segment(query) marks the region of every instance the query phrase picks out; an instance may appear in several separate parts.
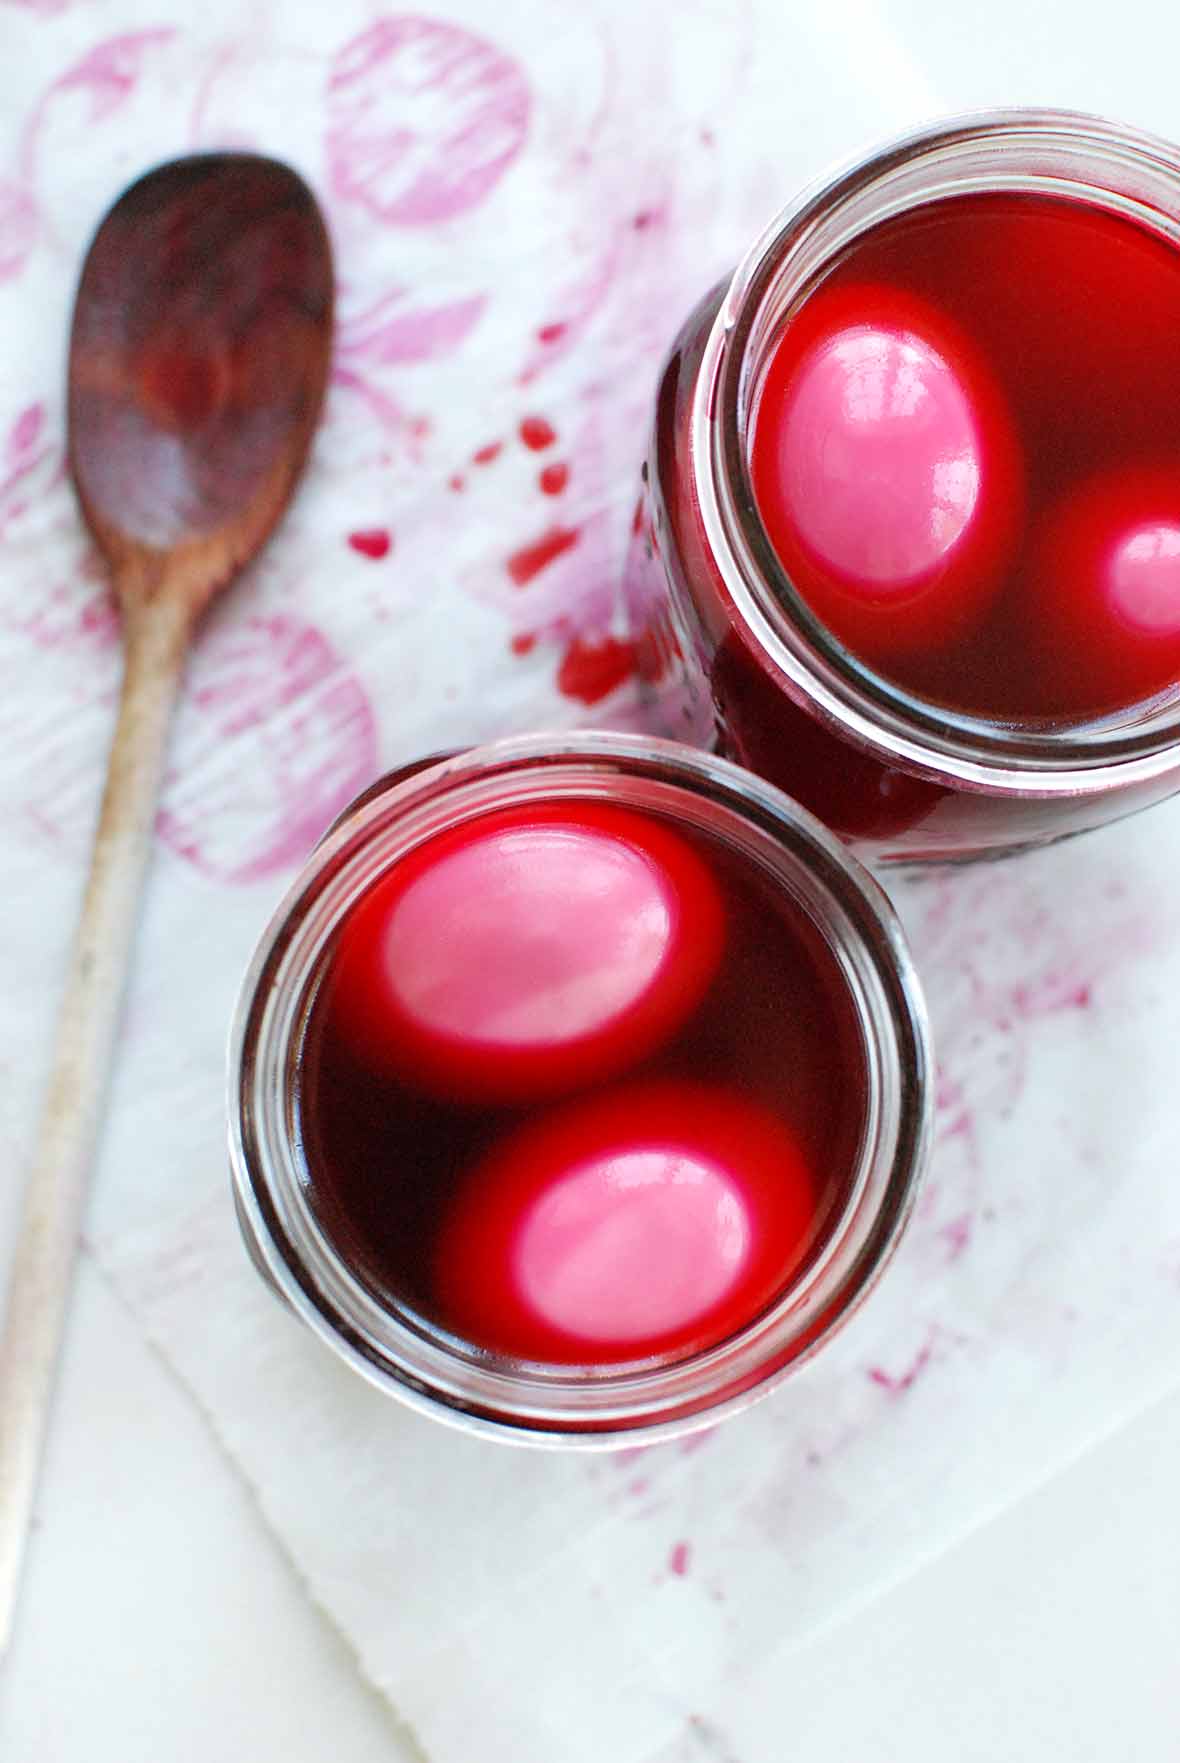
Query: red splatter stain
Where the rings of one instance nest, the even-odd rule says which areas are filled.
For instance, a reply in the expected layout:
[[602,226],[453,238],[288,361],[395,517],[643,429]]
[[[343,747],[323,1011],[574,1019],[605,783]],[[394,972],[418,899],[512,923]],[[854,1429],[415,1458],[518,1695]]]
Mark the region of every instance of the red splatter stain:
[[938,1234],[947,1245],[949,1261],[958,1259],[965,1251],[969,1244],[972,1230],[972,1219],[970,1213],[964,1213],[947,1223]]
[[9,499],[19,485],[24,485],[23,494],[31,487],[26,481],[38,468],[49,460],[53,448],[44,440],[45,410],[43,403],[37,402],[26,407],[16,417],[0,450],[0,529],[6,519],[16,518],[19,510]]
[[316,628],[276,615],[209,630],[194,649],[188,687],[179,715],[173,762],[156,827],[171,849],[212,880],[233,884],[255,883],[303,860],[312,845],[377,771],[376,721],[365,690]]
[[716,138],[712,129],[706,127],[702,127],[699,132],[699,138],[702,146],[710,149],[714,147]]
[[341,362],[336,362],[331,371],[331,384],[349,389],[358,394],[385,428],[399,433],[406,428],[406,419],[400,406],[368,377]]
[[83,607],[79,619],[80,628],[89,635],[95,635],[113,640],[119,629],[119,615],[113,597],[105,591]]
[[1088,1009],[1092,1002],[1092,989],[1088,983],[1073,983],[1050,973],[1038,984],[1017,986],[1012,993],[1014,1007],[1018,1015],[1032,1019],[1062,1009]]
[[560,341],[565,335],[567,328],[566,322],[561,321],[549,323],[539,328],[536,334],[539,342],[545,345],[551,345]]
[[935,1102],[936,1108],[941,1111],[958,1106],[962,1099],[962,1089],[960,1084],[947,1073],[943,1066],[939,1065],[936,1069]]
[[45,425],[45,410],[43,404],[36,402],[23,409],[14,421],[7,440],[6,455],[11,459],[20,463],[37,442]]
[[642,533],[644,521],[644,502],[641,496],[637,501],[633,514],[631,524],[631,530],[632,536],[637,537]]
[[546,419],[534,416],[523,419],[519,426],[519,433],[522,443],[532,451],[540,451],[552,445],[557,438],[555,430]]
[[901,1395],[911,1389],[931,1361],[933,1350],[932,1342],[926,1342],[906,1371],[894,1374],[879,1366],[874,1366],[869,1369],[868,1375],[871,1381],[894,1396]]
[[634,674],[636,667],[636,653],[634,644],[608,636],[597,642],[578,636],[568,646],[557,676],[558,689],[566,696],[576,698],[588,705],[596,703],[608,696]]
[[0,539],[11,520],[18,520],[38,497],[54,487],[63,474],[63,460],[57,443],[46,434],[46,411],[43,404],[31,404],[18,414],[7,435],[0,435]]
[[668,1564],[670,1572],[674,1575],[682,1578],[686,1576],[689,1570],[691,1554],[689,1542],[681,1540],[674,1545],[670,1553]]
[[449,488],[454,492],[462,492],[465,487],[465,478],[460,474],[453,474],[448,481]]
[[540,488],[544,494],[554,496],[561,494],[567,486],[570,474],[568,465],[564,462],[547,465],[539,474],[538,480]]
[[179,35],[176,26],[158,26],[142,30],[117,34],[95,46],[85,56],[54,82],[30,120],[29,132],[36,135],[44,120],[44,113],[55,95],[62,92],[83,91],[88,96],[90,124],[102,120],[120,107],[134,92],[142,75],[145,52],[172,42]]
[[[478,323],[487,305],[487,295],[477,295],[434,306],[405,306],[405,290],[397,288],[364,309],[340,318],[337,335],[337,352],[340,358],[373,366],[387,366],[435,359],[457,349]],[[422,435],[430,431],[429,418],[416,418],[411,430]]]
[[[111,590],[104,580],[97,591],[80,604],[76,586],[73,582],[56,585],[41,601],[21,610],[10,626],[21,632],[41,649],[52,651],[62,648],[69,650],[92,644],[90,652],[114,650],[119,642],[121,625],[117,605]],[[77,573],[88,577],[90,570],[84,563]]]
[[632,228],[637,231],[644,231],[657,224],[663,218],[661,213],[657,208],[639,211],[632,219]]
[[537,541],[516,551],[506,562],[507,573],[516,585],[525,586],[554,560],[576,545],[580,537],[579,529],[553,527]]
[[537,639],[535,633],[526,632],[517,634],[511,639],[510,646],[512,653],[518,656],[524,656],[528,654],[534,649]]
[[326,146],[329,180],[338,198],[362,205],[375,220],[410,227],[442,222],[484,201],[523,145],[529,125],[530,93],[523,70],[489,41],[456,25],[427,18],[404,15],[378,18],[337,53],[328,82]]
[[496,459],[503,449],[503,441],[496,441],[484,445],[472,455],[472,462],[478,466],[487,465]]
[[939,1129],[938,1138],[939,1142],[960,1138],[973,1141],[975,1135],[975,1125],[973,1113],[970,1109],[964,1108],[945,1125]]
[[520,385],[530,384],[564,357],[608,297],[617,275],[626,262],[625,235],[616,227],[606,231],[602,253],[577,278],[556,291],[554,305],[566,314],[559,333],[552,327],[546,327],[549,333],[532,353],[516,379]]
[[37,210],[29,193],[15,183],[0,178],[0,281],[15,277],[22,269],[35,244],[38,228]]
[[357,553],[372,560],[380,560],[389,554],[391,547],[391,536],[385,529],[356,530],[348,535],[348,545]]

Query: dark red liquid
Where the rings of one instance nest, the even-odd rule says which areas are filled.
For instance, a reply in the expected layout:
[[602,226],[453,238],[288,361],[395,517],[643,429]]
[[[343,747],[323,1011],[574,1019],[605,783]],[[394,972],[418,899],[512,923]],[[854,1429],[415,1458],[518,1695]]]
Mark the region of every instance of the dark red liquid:
[[436,838],[387,872],[353,911],[327,963],[306,1021],[298,1100],[311,1203],[342,1255],[383,1303],[495,1354],[556,1363],[610,1364],[689,1353],[731,1334],[773,1300],[821,1243],[850,1181],[863,1129],[865,1069],[853,1004],[832,953],[808,917],[758,864],[708,835],[647,812],[582,801],[488,813]]
[[750,472],[767,535],[805,599],[849,649],[900,686],[953,709],[1004,719],[1086,719],[1135,702],[1180,680],[1180,253],[1138,224],[1080,202],[1048,196],[970,195],[929,204],[872,229],[856,241],[786,328],[763,378],[753,429]]

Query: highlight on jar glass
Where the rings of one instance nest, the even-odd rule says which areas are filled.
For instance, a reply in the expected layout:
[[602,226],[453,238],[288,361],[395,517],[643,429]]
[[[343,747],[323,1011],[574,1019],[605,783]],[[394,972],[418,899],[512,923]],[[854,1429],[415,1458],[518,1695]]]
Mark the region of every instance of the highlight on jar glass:
[[230,1052],[230,1150],[239,1220],[258,1270],[322,1340],[376,1384],[430,1414],[507,1439],[567,1445],[629,1443],[710,1423],[766,1392],[840,1325],[880,1274],[908,1214],[929,1144],[930,1060],[924,1005],[904,939],[884,895],[836,838],[776,789],[723,759],[659,739],[589,733],[516,738],[401,772],[363,795],[315,851],[264,935],[242,989]]
[[1112,819],[1180,790],[1180,149],[1101,119],[1049,111],[1005,111],[948,121],[897,141],[801,196],[771,227],[728,283],[708,294],[683,328],[663,372],[626,590],[646,677],[671,733],[717,747],[783,787],[874,862],[972,858],[1043,843]]

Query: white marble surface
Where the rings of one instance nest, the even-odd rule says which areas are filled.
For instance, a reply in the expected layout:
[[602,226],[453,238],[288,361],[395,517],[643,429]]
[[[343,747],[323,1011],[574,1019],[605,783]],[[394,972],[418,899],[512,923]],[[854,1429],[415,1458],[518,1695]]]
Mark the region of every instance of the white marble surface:
[[[355,1657],[313,1602],[206,1420],[141,1337],[90,1262],[84,1261],[17,1640],[0,1686],[0,1754],[7,1763],[238,1763],[320,1763],[326,1748],[337,1763],[421,1763],[422,1754],[357,1669]],[[1140,1415],[950,1552],[787,1656],[730,1732],[700,1725],[660,1756],[657,1763],[864,1763],[875,1757],[894,1763],[1173,1763],[1180,1754],[1180,1533],[1174,1505],[1180,1478],[1180,1393]],[[478,1756],[479,1709],[472,1709],[473,1756]]]
[[[342,1385],[256,1293],[234,1245],[220,1169],[219,1049],[236,974],[283,877],[333,805],[380,762],[581,706],[553,690],[571,643],[602,644],[652,363],[679,310],[799,180],[873,136],[939,110],[1018,100],[1093,108],[1174,134],[1180,23],[1171,5],[1000,1],[985,10],[900,0],[634,7],[450,0],[434,14],[495,39],[529,73],[531,145],[491,200],[405,226],[405,202],[455,203],[437,154],[448,112],[396,88],[422,138],[386,181],[360,185],[340,156],[350,126],[324,80],[344,44],[381,25],[377,4],[259,5],[244,24],[225,0],[192,14],[167,0],[0,0],[0,318],[13,345],[0,362],[0,651],[4,660],[0,809],[4,816],[0,1114],[12,1178],[0,1192],[0,1244],[6,1245],[107,729],[116,655],[60,467],[60,342],[79,251],[100,207],[151,158],[243,136],[294,158],[330,196],[343,265],[343,363],[307,496],[197,663],[129,1008],[126,1061],[112,1099],[17,1640],[0,1686],[3,1763],[333,1757],[342,1763],[416,1755],[393,1706],[405,1685],[431,1718],[431,1763],[482,1753],[538,1763],[606,1756],[587,1731],[615,1690],[562,1652],[564,1616],[500,1602],[489,1563],[479,1630],[430,1661],[429,1695],[413,1679],[432,1610],[465,1633],[444,1585],[402,1580],[391,1566],[446,1553],[422,1502],[414,1550],[368,1551],[335,1497],[373,1514],[373,1477],[439,1463],[440,1446],[398,1429]],[[1177,1365],[1175,1013],[1177,807],[1062,851],[907,906],[962,1096],[949,1098],[936,1180],[903,1283],[886,1287],[830,1381],[778,1413],[784,1500],[757,1491],[771,1550],[728,1580],[725,1616],[707,1552],[726,1535],[724,1456],[663,1460],[654,1549],[692,1524],[694,1572],[651,1574],[617,1510],[601,1530],[603,1563],[634,1568],[635,1585],[609,1588],[611,1614],[639,1612],[654,1691],[638,1699],[660,1763],[990,1759],[1171,1763],[1180,1756]],[[502,578],[501,558],[549,519],[519,447],[477,483],[470,452],[507,431],[541,394],[513,378],[534,328],[574,311],[577,348],[542,389],[576,465],[569,503],[583,542],[525,598]],[[520,1744],[488,1712],[503,1679],[527,1733],[530,1672],[551,1706],[550,1665],[572,1673],[568,1729]],[[806,1428],[836,1465],[791,1507]],[[375,1447],[363,1487],[316,1422]],[[389,563],[358,559],[343,533],[390,524]],[[702,1707],[723,1656],[739,1687],[720,1722]],[[303,1417],[258,1411],[266,1370]],[[741,1677],[742,1604],[767,1644]],[[182,945],[205,957],[179,995],[168,963]],[[632,229],[637,193],[668,213],[669,224]],[[513,1658],[551,1621],[554,1657]],[[257,720],[242,731],[221,706],[249,693]],[[545,1511],[560,1556],[560,1487],[550,1476]],[[472,478],[462,505],[444,487],[458,465]],[[537,632],[535,650],[510,658],[509,638]],[[1105,1236],[1079,1229],[1071,1211],[1106,1220]],[[975,1249],[952,1256],[970,1212]],[[505,1502],[507,1469],[486,1470]]]
[[321,1756],[326,1732],[341,1763],[369,1763],[399,1756],[397,1720],[359,1675],[349,1648],[309,1598],[291,1562],[259,1516],[250,1491],[220,1446],[210,1424],[143,1338],[89,1257],[82,1262],[60,1394],[30,1554],[21,1618],[0,1694],[0,1754],[11,1763],[106,1757],[192,1763],[239,1756],[299,1760]]

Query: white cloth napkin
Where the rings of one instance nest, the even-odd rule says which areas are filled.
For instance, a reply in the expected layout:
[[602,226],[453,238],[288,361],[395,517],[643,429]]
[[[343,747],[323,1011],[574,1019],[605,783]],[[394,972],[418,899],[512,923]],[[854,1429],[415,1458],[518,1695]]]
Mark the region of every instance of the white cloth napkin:
[[[410,1416],[341,1369],[257,1284],[235,1234],[224,1157],[223,1046],[240,972],[280,890],[324,825],[376,772],[416,753],[543,723],[636,720],[615,602],[657,361],[682,314],[800,182],[838,153],[939,104],[870,4],[829,5],[808,25],[776,1],[700,8],[446,0],[446,16],[410,18],[352,0],[261,6],[244,25],[228,0],[187,8],[10,1],[0,16],[0,573],[0,773],[5,909],[0,915],[0,1105],[16,1195],[97,796],[119,662],[114,622],[64,478],[61,382],[65,325],[82,247],[105,205],[148,162],[196,147],[249,144],[291,158],[325,199],[338,252],[340,324],[336,379],[308,484],[268,555],[212,619],[195,658],[179,726],[89,1229],[89,1247],[198,1403],[324,1607],[437,1763],[551,1763],[678,1763],[726,1752],[727,1722],[774,1674],[780,1651],[983,1520],[1180,1377],[1180,1185],[1177,1181],[1180,803],[1043,855],[896,888],[929,989],[940,1058],[938,1154],[917,1218],[887,1280],[845,1334],[786,1389],[736,1422],[684,1444],[591,1459],[499,1449]],[[556,438],[536,452],[520,438],[525,418],[545,419]],[[569,467],[565,491],[546,495],[537,478],[547,464]]]

